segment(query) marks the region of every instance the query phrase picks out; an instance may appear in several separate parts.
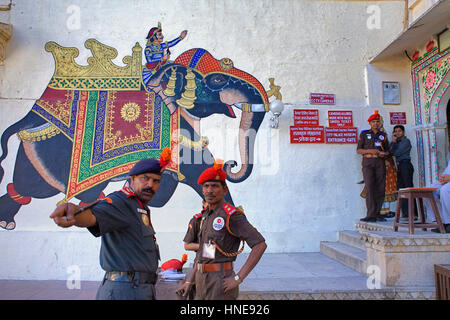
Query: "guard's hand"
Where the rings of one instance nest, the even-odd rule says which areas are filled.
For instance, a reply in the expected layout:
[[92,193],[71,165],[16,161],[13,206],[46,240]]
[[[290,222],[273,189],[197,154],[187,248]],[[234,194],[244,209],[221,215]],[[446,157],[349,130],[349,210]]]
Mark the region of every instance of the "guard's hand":
[[234,276],[232,276],[230,277],[224,278],[223,282],[224,290],[225,293],[239,286],[239,284],[234,278]]
[[389,154],[386,152],[380,151],[378,154],[379,157],[383,158],[387,156]]
[[78,206],[75,205],[70,203],[66,203],[57,207],[54,211],[50,216],[58,226],[65,228],[70,227],[74,225],[76,221],[74,215],[73,215],[76,210],[78,210]]
[[176,294],[180,295],[181,296],[186,297],[190,290],[192,285],[191,283],[186,283],[185,281],[181,287],[176,290]]

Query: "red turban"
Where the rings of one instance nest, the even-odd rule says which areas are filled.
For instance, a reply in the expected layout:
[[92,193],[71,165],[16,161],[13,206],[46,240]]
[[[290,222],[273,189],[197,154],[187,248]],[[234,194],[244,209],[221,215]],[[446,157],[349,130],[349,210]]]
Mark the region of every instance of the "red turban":
[[378,110],[374,110],[374,114],[373,114],[368,118],[368,122],[372,121],[373,120],[380,120],[380,113],[379,115]]
[[219,159],[218,159],[214,162],[214,166],[203,171],[201,175],[199,176],[198,180],[198,184],[203,184],[204,182],[211,181],[225,181],[226,179],[226,173],[223,169],[223,160]]

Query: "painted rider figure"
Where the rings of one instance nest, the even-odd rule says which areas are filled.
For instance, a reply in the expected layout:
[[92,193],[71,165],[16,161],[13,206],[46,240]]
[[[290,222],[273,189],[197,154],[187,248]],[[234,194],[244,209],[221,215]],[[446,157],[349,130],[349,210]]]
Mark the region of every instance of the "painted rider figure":
[[143,69],[143,73],[142,74],[144,85],[146,85],[154,74],[168,61],[170,56],[170,52],[169,48],[174,46],[186,37],[187,33],[187,30],[182,31],[179,37],[168,42],[163,42],[164,38],[162,31],[161,25],[162,24],[158,23],[158,27],[151,28],[147,36],[148,41],[144,52],[147,63]]

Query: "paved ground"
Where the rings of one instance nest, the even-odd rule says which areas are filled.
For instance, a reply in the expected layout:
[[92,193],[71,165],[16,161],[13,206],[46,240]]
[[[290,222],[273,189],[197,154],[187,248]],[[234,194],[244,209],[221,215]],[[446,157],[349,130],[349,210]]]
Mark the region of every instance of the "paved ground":
[[[367,290],[366,282],[367,278],[359,273],[320,253],[288,253],[284,254],[265,254],[257,266],[240,287],[241,293],[250,292],[266,292],[270,291],[279,292],[311,292],[323,290]],[[81,289],[68,289],[65,281],[34,281],[0,280],[0,300],[18,299],[23,300],[93,300],[100,282],[81,282]],[[173,290],[177,284],[158,282],[160,298],[171,299],[176,299]],[[243,254],[238,257],[235,269],[239,270],[248,255]]]

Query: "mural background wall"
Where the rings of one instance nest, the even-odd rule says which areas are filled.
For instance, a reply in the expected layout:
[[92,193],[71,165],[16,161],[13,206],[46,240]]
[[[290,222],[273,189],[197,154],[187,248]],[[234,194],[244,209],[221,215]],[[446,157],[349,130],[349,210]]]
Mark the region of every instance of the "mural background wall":
[[[320,240],[336,240],[338,230],[352,229],[354,221],[365,215],[364,201],[360,198],[361,184],[360,157],[355,154],[356,145],[294,145],[289,142],[289,126],[293,124],[293,108],[319,109],[320,125],[327,125],[327,110],[352,110],[354,122],[359,131],[367,128],[366,118],[377,108],[385,118],[385,129],[393,131],[388,121],[388,111],[406,111],[409,126],[414,120],[409,65],[400,57],[397,63],[381,63],[367,67],[367,60],[393,39],[401,31],[403,2],[376,2],[377,10],[369,8],[373,3],[360,2],[272,0],[250,1],[142,1],[21,1],[14,2],[11,12],[1,14],[2,19],[14,26],[14,34],[8,45],[6,59],[0,70],[0,132],[24,116],[46,88],[54,69],[52,56],[44,50],[45,43],[51,41],[80,49],[76,62],[84,66],[90,52],[82,47],[86,39],[94,38],[117,49],[119,54],[114,64],[123,65],[121,60],[138,41],[144,48],[147,31],[161,21],[166,39],[172,39],[185,29],[189,30],[187,37],[171,50],[173,59],[186,50],[199,47],[207,49],[217,58],[227,57],[233,60],[235,66],[255,76],[268,89],[270,76],[282,87],[283,101],[288,104],[281,116],[279,130],[271,129],[268,115],[262,124],[257,137],[254,172],[245,182],[229,186],[236,204],[243,206],[249,219],[265,235],[268,245],[267,252],[318,252]],[[0,277],[6,279],[66,279],[68,266],[80,265],[82,280],[99,280],[102,273],[98,263],[99,241],[82,229],[58,229],[48,217],[57,202],[63,198],[62,194],[49,199],[34,200],[16,216],[17,228],[11,231],[0,230]],[[180,184],[171,200],[165,207],[152,209],[152,221],[157,233],[163,261],[180,257],[184,250],[182,242],[190,217],[200,210],[201,200],[189,187]],[[202,135],[209,137],[209,147],[215,156],[226,160],[238,159],[237,142],[239,122],[217,115],[202,120]],[[400,106],[382,106],[381,80],[400,80],[402,97]],[[3,195],[12,175],[19,139],[13,138],[8,143],[10,154],[2,164],[6,171],[0,189]],[[336,106],[312,106],[308,104],[309,92],[335,93]],[[389,79],[384,75],[393,69],[398,70],[398,79]],[[109,184],[107,191],[117,190],[123,183]],[[415,146],[414,133],[407,127],[407,134]],[[378,12],[379,23],[374,26],[372,20]],[[190,264],[194,256],[189,253]]]

